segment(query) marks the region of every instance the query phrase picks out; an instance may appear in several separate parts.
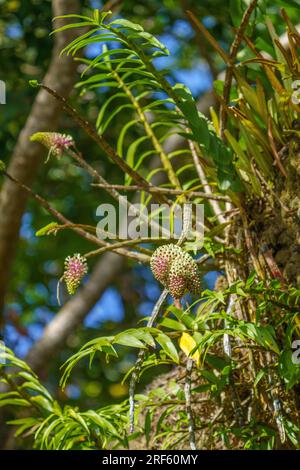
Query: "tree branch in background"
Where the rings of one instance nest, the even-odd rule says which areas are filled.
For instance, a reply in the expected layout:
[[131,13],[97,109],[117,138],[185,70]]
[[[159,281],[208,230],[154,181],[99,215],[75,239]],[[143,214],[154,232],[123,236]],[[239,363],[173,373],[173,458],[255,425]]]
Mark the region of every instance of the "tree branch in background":
[[[34,143],[29,141],[30,136],[39,131],[45,130],[50,131],[56,129],[61,112],[59,104],[43,90],[40,90],[35,99],[33,106],[16,144],[8,169],[10,174],[30,186],[34,180],[42,159],[42,148]],[[8,288],[12,263],[15,255],[21,221],[26,205],[27,199],[22,190],[11,181],[5,180],[0,195],[0,312],[3,311],[5,296]],[[44,81],[48,86],[56,88],[62,96],[67,97],[70,93],[74,84],[77,65],[73,59],[67,56],[60,57],[60,51],[78,34],[72,29],[68,29],[55,35],[51,62]],[[78,0],[52,0],[53,17],[71,13],[79,13],[80,7]],[[57,28],[67,23],[69,19],[56,19],[53,28]]]
[[[26,185],[22,183],[13,177],[4,170],[3,173],[7,178],[13,182],[27,194],[28,194],[38,202],[43,208],[66,226],[67,226],[83,238],[95,244],[103,247],[110,248],[114,249],[115,248],[108,243],[82,228],[82,226],[75,224],[58,211],[51,206],[46,200],[32,190]],[[116,252],[120,254],[136,260],[140,262],[149,262],[149,256],[138,253],[128,251],[120,248],[116,248]]]

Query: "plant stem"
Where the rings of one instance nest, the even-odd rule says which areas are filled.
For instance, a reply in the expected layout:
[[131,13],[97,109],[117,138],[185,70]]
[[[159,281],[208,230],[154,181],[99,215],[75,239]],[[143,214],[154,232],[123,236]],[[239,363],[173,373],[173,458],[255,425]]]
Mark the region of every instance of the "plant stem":
[[146,189],[140,186],[136,185],[126,186],[127,185],[93,184],[91,186],[107,189],[105,188],[109,188],[118,190],[131,191],[143,190],[151,194],[158,193],[169,195],[184,195],[188,197],[200,197],[204,199],[220,201],[229,202],[232,200],[228,196],[218,195],[212,193],[189,190],[186,191],[182,190],[164,188],[153,186]]
[[[130,409],[129,411],[130,429],[130,433],[134,433],[134,421],[135,403],[135,399],[134,399],[136,384],[138,380],[140,372],[144,359],[146,353],[145,349],[140,349],[137,360],[133,371],[131,377],[129,389],[129,405]],[[162,306],[168,295],[168,290],[164,289],[154,307],[150,317],[147,323],[147,327],[150,328],[152,327],[159,313]]]
[[[223,199],[215,199],[210,186],[207,179],[204,171],[200,162],[199,156],[196,150],[196,148],[193,142],[189,140],[189,144],[193,158],[195,166],[197,172],[204,189],[206,197],[209,201],[212,210],[220,224],[225,223],[226,221],[222,214],[222,211],[217,201]],[[230,202],[230,198],[226,198],[226,201]]]
[[33,408],[37,410],[39,414],[43,415],[45,414],[45,410],[44,409],[39,407],[37,403],[33,401],[31,396],[25,391],[17,385],[11,377],[2,370],[1,369],[0,373],[8,384],[14,390],[28,402]]
[[[133,204],[132,204],[123,196],[117,191],[117,185],[111,185],[90,165],[86,161],[78,150],[74,151],[69,149],[68,152],[91,176],[99,182],[98,184],[92,183],[92,186],[99,186],[103,188],[121,205],[130,211],[134,215],[139,217],[142,221],[159,230],[160,228],[158,224],[150,218],[150,223],[147,216]],[[167,236],[168,232],[162,226],[162,234]],[[144,190],[143,186],[140,188]]]
[[[86,120],[82,119],[78,112],[68,104],[67,100],[63,97],[59,95],[56,91],[43,84],[38,84],[62,104],[62,107],[87,134],[99,145],[117,166],[121,169],[124,174],[128,174],[139,185],[145,188],[151,187],[151,184],[146,181],[143,177],[132,168],[121,158],[104,138],[103,136],[99,135],[93,126]],[[166,202],[162,197],[158,197],[158,202]]]
[[[82,237],[91,242],[98,245],[108,247],[111,245],[81,228],[68,219],[62,214],[51,206],[46,200],[39,195],[35,193],[26,185],[22,183],[9,174],[5,171],[3,171],[3,174],[25,191],[39,203],[43,207],[52,215],[58,220],[64,224],[70,226],[71,229]],[[116,253],[138,261],[144,263],[148,263],[149,257],[140,253],[132,252],[127,250],[123,248],[116,249]]]
[[191,401],[191,377],[193,365],[193,359],[189,357],[187,360],[186,371],[186,375],[184,391],[186,404],[186,410],[188,421],[189,441],[191,450],[196,450],[195,425]]
[[112,74],[121,86],[126,94],[133,105],[141,122],[143,125],[146,133],[152,142],[154,148],[159,156],[162,163],[168,175],[170,182],[176,187],[174,188],[180,189],[181,187],[180,183],[169,159],[151,127],[144,112],[142,110],[138,101],[135,97],[131,92],[129,88],[124,82],[117,72],[113,70]]

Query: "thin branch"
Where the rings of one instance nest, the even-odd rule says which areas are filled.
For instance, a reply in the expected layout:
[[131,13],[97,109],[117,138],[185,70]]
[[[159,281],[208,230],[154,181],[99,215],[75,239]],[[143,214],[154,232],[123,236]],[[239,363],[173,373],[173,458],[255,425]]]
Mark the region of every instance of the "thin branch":
[[[191,18],[187,13],[187,16],[192,28],[194,29],[195,35],[194,39],[199,49],[200,53],[200,54],[205,60],[210,70],[211,75],[213,79],[213,80],[217,80],[218,72],[213,60],[212,56],[211,51],[207,49],[206,45],[203,41],[199,30],[195,24],[191,19]],[[181,0],[182,7],[186,12],[187,8],[186,2],[185,0]]]
[[[185,406],[186,404],[186,400],[179,400],[173,399],[175,400],[169,399],[171,400],[167,400],[158,402],[147,402],[146,406],[149,407],[160,407],[172,405],[181,405]],[[210,401],[209,398],[198,398],[200,399],[192,400],[191,399],[191,403],[194,404],[208,403]]]
[[183,212],[183,216],[182,231],[179,239],[177,243],[178,246],[181,246],[188,237],[190,231],[192,227],[191,228],[192,222],[192,209],[191,205],[184,205]]
[[[71,228],[78,227],[84,229],[93,233],[98,233],[98,230],[103,236],[104,234],[104,239],[109,238],[118,241],[120,240],[116,235],[108,231],[106,231],[98,227],[97,228],[93,226],[81,224],[66,224],[62,225],[56,225],[52,228],[50,227],[47,231],[47,235],[53,234],[56,235],[58,231]],[[84,257],[91,257],[103,252],[104,251],[110,251],[110,249],[118,248],[114,245],[109,245],[111,246],[103,247],[104,249],[102,252],[102,248],[87,253]],[[153,239],[139,239],[133,240],[133,244],[131,240],[128,240],[128,245],[134,245],[140,243],[144,243],[149,242]],[[141,247],[136,247],[140,251],[150,256],[153,253],[149,250],[145,249]],[[123,240],[124,246],[127,242]],[[157,239],[158,242],[162,239]]]
[[112,189],[128,191],[128,192],[142,190],[152,194],[159,193],[168,195],[173,196],[180,195],[184,195],[188,197],[199,197],[204,199],[220,201],[229,202],[232,200],[228,196],[218,195],[211,193],[202,192],[198,191],[180,190],[164,188],[154,186],[147,188],[143,188],[142,186],[134,185],[129,186],[123,185],[116,185],[118,184],[111,185],[99,184],[93,183],[92,186],[105,189]]
[[80,166],[86,170],[94,180],[98,181],[114,199],[118,201],[120,197],[120,195],[114,188],[110,188],[108,183],[103,176],[99,174],[97,170],[88,163],[83,157],[82,153],[76,148],[75,151],[71,150],[72,149],[67,149],[66,152],[68,154],[78,162]]
[[[268,380],[270,387],[270,393],[272,400],[272,405],[273,407],[275,420],[279,434],[280,440],[282,444],[286,441],[286,435],[284,423],[284,419],[282,413],[282,406],[274,382],[272,369],[268,374]],[[271,353],[267,352],[266,357],[269,365],[271,365],[272,359]]]
[[[137,360],[133,371],[131,377],[129,391],[129,404],[130,408],[129,412],[130,428],[130,433],[134,433],[134,423],[135,401],[134,399],[136,383],[137,383],[144,359],[146,353],[146,349],[140,349]],[[191,219],[191,207],[185,204],[184,208],[183,223],[182,232],[180,237],[177,243],[178,246],[182,245],[188,235],[190,229]],[[147,323],[147,327],[150,328],[153,326],[159,314],[161,308],[168,295],[168,290],[165,288],[161,294],[155,306]]]
[[[105,247],[89,252],[84,255],[85,258],[93,257],[105,252],[110,251],[112,251],[118,248],[126,246],[137,245],[143,243],[151,243],[167,241],[171,243],[172,239],[155,238],[148,237],[146,238],[141,238],[130,240],[125,240],[120,242],[114,243],[109,246]],[[150,260],[150,255],[149,257],[149,262]]]
[[[129,411],[130,429],[130,433],[134,433],[134,424],[135,402],[135,392],[136,384],[139,378],[140,373],[146,352],[144,348],[139,351],[138,357],[133,370],[131,377],[129,389]],[[164,289],[154,307],[150,317],[147,323],[147,327],[152,327],[160,311],[160,310],[168,295],[168,290]]]
[[219,54],[227,65],[231,64],[230,63],[230,57],[225,51],[218,43],[215,39],[196,17],[192,11],[187,10],[186,12],[188,16],[191,21],[195,26],[203,35],[206,39]]
[[65,224],[61,225],[56,225],[55,227],[51,228],[47,231],[47,236],[48,234],[52,234],[56,235],[57,232],[61,230],[67,229],[69,228],[78,227],[90,232],[95,233],[96,231],[96,227],[90,225],[80,224]]
[[277,150],[272,131],[272,125],[271,118],[269,115],[268,122],[268,137],[271,148],[275,159],[275,163],[282,175],[286,178],[287,178],[287,173],[281,162],[279,154]]
[[[67,153],[72,157],[99,183],[92,183],[92,186],[100,186],[106,190],[117,202],[130,211],[133,215],[137,216],[144,222],[159,231],[160,227],[155,220],[150,219],[150,223],[148,217],[133,204],[132,204],[123,196],[117,191],[117,185],[111,185],[106,181],[104,177],[97,172],[83,157],[81,153],[76,148],[75,151],[68,149]],[[162,234],[168,237],[168,233],[163,226],[162,229]],[[144,190],[143,186],[140,188]]]
[[200,259],[196,260],[196,263],[199,265],[204,264],[208,259],[212,258],[210,254],[205,254],[207,255],[203,255]]
[[[33,191],[26,185],[22,183],[13,177],[5,171],[3,171],[3,174],[25,191],[32,197],[44,208],[59,221],[70,226],[71,229],[82,237],[98,245],[104,246],[108,247],[110,244],[100,239],[79,227],[54,208],[43,198],[37,194]],[[121,248],[114,250],[119,254],[138,261],[144,263],[148,263],[149,257],[140,253],[132,252]]]
[[[232,354],[230,339],[230,338],[229,334],[225,333],[223,337],[223,347],[225,355],[227,356],[229,360],[231,360]],[[234,305],[234,302],[232,294],[231,296],[230,294],[229,301],[227,308],[226,313],[227,316],[231,316]],[[224,323],[224,327],[227,328],[228,328],[227,322],[225,319]]]
[[[236,388],[235,383],[232,376],[232,370],[230,370],[229,378],[229,382],[232,393],[232,398],[234,406],[234,410],[238,424],[241,428],[244,424],[244,417],[238,394]],[[226,332],[223,337],[223,344],[224,352],[228,359],[232,366],[232,351],[231,346],[230,337]],[[235,305],[234,297],[230,294],[226,314],[227,316],[231,316]],[[228,325],[225,318],[224,324],[224,328],[227,329]]]
[[248,223],[247,216],[243,208],[241,206],[240,211],[240,213],[242,221],[245,239],[246,246],[250,254],[250,255],[254,268],[261,279],[264,279],[265,275],[264,276],[264,271],[256,252],[254,242],[252,237],[250,228]]
[[228,103],[230,95],[230,92],[233,76],[234,61],[235,61],[238,50],[242,41],[245,30],[248,24],[252,13],[256,5],[258,0],[252,0],[244,14],[241,22],[236,34],[230,50],[230,62],[227,67],[225,76],[224,85],[223,100],[221,101],[220,112],[220,137],[224,140],[224,131],[226,126],[227,116],[226,107]]
[[[127,164],[127,162],[120,157],[105,139],[103,136],[99,135],[94,127],[86,120],[82,119],[78,112],[74,108],[70,106],[65,98],[61,96],[54,90],[43,84],[38,85],[45,90],[56,99],[61,103],[62,107],[74,120],[104,151],[111,159],[122,171],[124,173],[132,177],[135,182],[139,185],[146,189],[151,186],[143,177]],[[162,198],[156,198],[161,202],[167,202]]]
[[[201,164],[199,156],[193,142],[189,140],[188,142],[190,147],[194,162],[197,173],[202,184],[205,192],[206,197],[209,201],[212,210],[220,224],[226,223],[226,219],[222,216],[222,211],[217,201],[220,200],[225,200],[220,198],[216,199],[213,194]],[[230,198],[226,197],[225,202],[231,202]]]
[[191,377],[193,365],[193,359],[189,357],[187,360],[186,371],[185,385],[184,390],[186,405],[186,411],[188,420],[188,424],[189,440],[191,450],[197,450],[196,446],[195,429],[195,425],[193,413],[192,409],[191,396]]

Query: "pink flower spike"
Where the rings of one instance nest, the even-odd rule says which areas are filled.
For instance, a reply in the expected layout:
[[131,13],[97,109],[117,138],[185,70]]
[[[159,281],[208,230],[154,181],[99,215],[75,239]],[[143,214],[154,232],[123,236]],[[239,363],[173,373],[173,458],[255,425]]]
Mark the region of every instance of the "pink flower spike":
[[63,155],[63,151],[75,145],[73,138],[69,135],[52,132],[37,132],[31,136],[30,140],[35,141],[40,143],[49,149],[49,157],[53,153],[55,156],[60,157]]
[[75,293],[78,288],[80,284],[82,279],[88,270],[86,260],[87,259],[79,254],[74,254],[72,257],[68,256],[65,261],[65,271],[63,277],[65,281],[67,288],[69,294],[71,295],[75,294]]

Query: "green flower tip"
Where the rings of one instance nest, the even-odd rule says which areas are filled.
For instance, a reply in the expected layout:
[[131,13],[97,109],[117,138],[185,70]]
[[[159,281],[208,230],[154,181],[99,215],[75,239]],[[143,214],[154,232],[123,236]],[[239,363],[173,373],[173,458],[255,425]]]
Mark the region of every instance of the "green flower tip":
[[36,80],[29,80],[29,85],[34,88],[38,87],[39,85],[38,81]]
[[1,159],[0,162],[0,172],[4,172],[6,169],[6,165],[5,164]]
[[55,222],[51,222],[37,231],[35,235],[38,237],[42,236],[47,235],[53,230],[55,230],[58,226],[59,225]]

